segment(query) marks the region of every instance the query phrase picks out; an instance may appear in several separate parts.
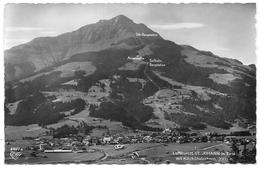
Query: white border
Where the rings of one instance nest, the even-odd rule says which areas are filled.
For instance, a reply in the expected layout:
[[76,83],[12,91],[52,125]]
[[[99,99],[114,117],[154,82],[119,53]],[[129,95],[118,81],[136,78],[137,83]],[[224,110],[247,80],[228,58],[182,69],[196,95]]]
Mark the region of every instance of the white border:
[[[0,94],[1,106],[0,119],[1,120],[0,127],[0,159],[1,169],[17,169],[21,170],[30,168],[39,169],[55,168],[72,169],[77,168],[92,169],[96,170],[101,169],[112,170],[131,169],[148,168],[151,170],[159,169],[168,170],[175,168],[182,169],[199,169],[201,170],[210,169],[210,170],[223,168],[228,169],[235,168],[236,170],[248,168],[253,169],[259,169],[259,152],[260,148],[257,143],[257,161],[258,163],[254,165],[242,165],[238,164],[234,165],[228,164],[223,165],[219,164],[213,164],[207,165],[203,164],[199,165],[177,165],[173,164],[169,165],[111,165],[83,165],[85,164],[78,165],[74,164],[68,165],[69,164],[63,165],[5,165],[4,162],[4,77],[3,42],[3,30],[4,8],[5,3],[257,3],[257,13],[256,17],[257,21],[259,21],[259,5],[256,0],[223,0],[219,1],[215,0],[162,0],[124,0],[126,1],[118,0],[1,0],[0,3],[1,6],[0,11],[1,16],[0,19],[1,26],[0,37],[1,38],[0,45],[1,52],[0,67]],[[256,53],[258,58],[260,50],[259,49],[260,40],[259,39],[259,22],[257,22],[256,26],[257,30],[257,36],[256,41],[257,49]],[[257,127],[259,130],[259,121],[260,117],[258,108],[260,99],[257,94]],[[257,58],[257,80],[259,80],[259,63]],[[260,89],[259,83],[257,83],[257,93]],[[259,133],[257,133],[257,139],[259,138]]]

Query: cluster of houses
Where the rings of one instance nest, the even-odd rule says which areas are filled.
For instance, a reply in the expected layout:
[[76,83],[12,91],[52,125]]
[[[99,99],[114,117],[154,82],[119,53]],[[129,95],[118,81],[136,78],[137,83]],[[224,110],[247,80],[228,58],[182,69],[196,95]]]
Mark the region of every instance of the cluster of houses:
[[[35,150],[47,152],[95,152],[87,146],[100,145],[114,145],[116,150],[119,148],[124,149],[123,144],[147,143],[180,143],[178,144],[187,143],[210,142],[222,142],[231,143],[234,139],[238,139],[231,136],[219,135],[215,133],[207,133],[203,135],[199,135],[195,133],[185,133],[170,129],[166,129],[162,132],[138,132],[131,135],[118,134],[110,135],[105,135],[101,137],[90,136],[88,135],[83,137],[73,136],[62,138],[42,137],[34,139],[34,144],[25,148],[27,150]],[[256,142],[249,138],[242,138],[239,140],[245,140],[249,142]]]

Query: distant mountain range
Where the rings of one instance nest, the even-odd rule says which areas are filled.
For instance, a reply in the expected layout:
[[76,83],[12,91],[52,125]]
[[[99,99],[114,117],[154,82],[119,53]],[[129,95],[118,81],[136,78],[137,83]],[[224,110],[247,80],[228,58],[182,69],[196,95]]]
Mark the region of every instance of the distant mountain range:
[[244,65],[237,60],[219,57],[208,51],[202,51],[187,45],[179,45],[173,42],[166,40],[143,24],[137,24],[125,16],[120,15],[108,20],[101,20],[97,23],[84,26],[77,30],[54,37],[43,37],[37,38],[28,43],[17,46],[5,51],[5,121],[6,125],[27,125],[37,123],[41,125],[52,124],[75,115],[85,113],[90,117],[95,117],[122,122],[126,126],[139,129],[157,130],[167,127],[182,127],[188,129],[204,129],[210,127],[228,129],[234,126],[240,126],[246,128],[255,123],[256,119],[256,65]]

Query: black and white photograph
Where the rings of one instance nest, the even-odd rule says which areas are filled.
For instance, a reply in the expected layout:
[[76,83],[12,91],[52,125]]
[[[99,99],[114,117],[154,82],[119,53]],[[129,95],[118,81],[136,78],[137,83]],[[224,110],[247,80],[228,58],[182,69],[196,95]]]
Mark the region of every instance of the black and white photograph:
[[4,135],[4,158],[3,162],[8,165],[71,164],[100,164],[104,165],[153,164],[256,164],[256,110],[257,106],[256,73],[257,62],[256,51],[256,7],[256,3],[219,3],[214,3],[82,3],[8,3],[4,4],[3,35],[4,90],[2,108]]

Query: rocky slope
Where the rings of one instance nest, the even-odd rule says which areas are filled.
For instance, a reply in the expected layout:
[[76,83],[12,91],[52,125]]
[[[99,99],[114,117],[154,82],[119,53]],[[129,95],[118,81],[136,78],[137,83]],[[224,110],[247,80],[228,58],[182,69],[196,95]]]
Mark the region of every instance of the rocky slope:
[[[236,60],[223,58],[206,51],[201,51],[190,46],[181,46],[162,38],[143,24],[137,24],[123,15],[111,19],[85,26],[76,31],[51,38],[38,38],[28,43],[13,48],[5,52],[6,86],[5,123],[9,125],[27,125],[35,123],[43,125],[51,124],[78,114],[87,113],[83,117],[89,116],[118,121],[129,127],[150,130],[157,130],[168,127],[182,127],[192,129],[203,129],[210,125],[217,128],[228,129],[237,124],[246,128],[255,123],[256,117],[256,70],[254,65],[247,66]],[[138,37],[136,32],[144,35]],[[157,36],[144,36],[148,34]]]

